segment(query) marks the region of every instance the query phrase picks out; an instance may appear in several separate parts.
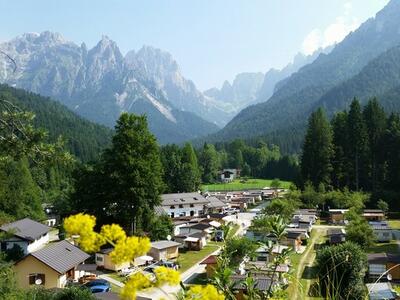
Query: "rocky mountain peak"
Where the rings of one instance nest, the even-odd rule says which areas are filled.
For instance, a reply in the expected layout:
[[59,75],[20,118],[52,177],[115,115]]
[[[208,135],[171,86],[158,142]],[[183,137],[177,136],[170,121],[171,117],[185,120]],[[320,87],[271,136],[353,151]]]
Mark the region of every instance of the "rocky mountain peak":
[[164,74],[168,74],[180,72],[179,67],[177,63],[174,59],[171,54],[167,52],[160,49],[145,45],[136,53],[128,53],[126,57],[129,64],[132,64],[138,68],[143,69],[154,76]]
[[62,35],[56,32],[44,31],[37,37],[36,42],[46,44],[61,44],[66,43],[66,41]]

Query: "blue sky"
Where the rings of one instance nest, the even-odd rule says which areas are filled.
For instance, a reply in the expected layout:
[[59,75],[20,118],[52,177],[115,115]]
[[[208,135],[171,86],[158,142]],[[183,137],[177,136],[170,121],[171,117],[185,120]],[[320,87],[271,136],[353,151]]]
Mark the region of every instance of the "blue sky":
[[340,40],[350,31],[384,7],[388,0],[144,0],[140,1],[132,0],[17,0],[0,0],[0,41],[5,41],[25,32],[40,32],[46,30],[59,32],[67,39],[79,44],[84,41],[90,47],[94,46],[104,34],[115,40],[124,54],[131,49],[138,50],[143,44],[150,45],[169,51],[178,62],[184,75],[195,82],[200,89],[204,89],[220,85],[226,79],[231,81],[237,73],[257,71],[266,72],[270,67],[280,68],[287,64],[298,51],[309,53],[321,46],[326,46]]

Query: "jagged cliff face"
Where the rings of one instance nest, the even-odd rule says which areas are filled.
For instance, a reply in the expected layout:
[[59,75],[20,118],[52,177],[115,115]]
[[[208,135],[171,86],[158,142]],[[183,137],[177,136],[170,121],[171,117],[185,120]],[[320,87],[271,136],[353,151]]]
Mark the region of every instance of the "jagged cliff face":
[[[78,113],[92,120],[108,126],[113,126],[120,113],[124,111],[147,114],[151,128],[162,141],[175,142],[208,134],[218,128],[211,123],[222,125],[228,121],[229,116],[207,101],[191,81],[185,79],[179,71],[179,67],[170,54],[151,47],[144,47],[136,53],[131,51],[124,58],[115,42],[104,36],[94,48],[88,50],[85,44],[79,46],[64,39],[59,33],[44,32],[40,34],[25,34],[1,45],[0,49],[16,60],[17,68],[14,72],[10,61],[6,57],[0,56],[0,81],[18,87],[57,99]],[[183,137],[177,137],[182,135],[180,128],[187,128]],[[197,122],[187,122],[193,118]]]
[[165,99],[169,101],[174,106],[186,111],[191,111],[216,124],[222,126],[233,117],[233,114],[228,112],[220,107],[220,104],[204,95],[198,90],[193,82],[183,77],[178,64],[169,53],[148,46],[144,46],[136,53],[133,51],[128,52],[126,56],[126,60],[128,67],[136,73],[140,75],[143,80],[154,83],[155,88],[161,91]]

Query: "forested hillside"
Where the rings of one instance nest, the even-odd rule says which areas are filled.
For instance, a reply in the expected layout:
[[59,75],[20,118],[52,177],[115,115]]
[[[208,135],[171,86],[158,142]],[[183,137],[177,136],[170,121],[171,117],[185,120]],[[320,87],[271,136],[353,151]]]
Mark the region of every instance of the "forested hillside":
[[82,161],[89,161],[97,159],[102,150],[111,142],[112,130],[100,125],[95,124],[80,117],[61,104],[54,101],[49,98],[45,97],[19,89],[12,88],[6,85],[0,85],[0,99],[5,100],[24,110],[30,111],[35,114],[34,125],[48,131],[48,142],[55,142],[61,135],[65,140],[66,149]]
[[400,192],[399,171],[400,119],[399,114],[386,114],[376,99],[370,101],[362,108],[359,102],[356,98],[346,110],[336,113],[330,123],[324,111],[321,107],[310,115],[301,158],[301,169],[303,186],[310,184],[319,190],[334,189],[371,192],[373,200],[385,199],[393,207],[398,208],[398,196]]
[[[390,63],[379,64],[376,60],[382,55],[394,55],[395,50],[384,53],[400,44],[400,33],[398,29],[400,17],[400,1],[391,1],[384,9],[377,13],[376,17],[368,20],[355,31],[351,33],[328,54],[322,54],[312,63],[302,68],[288,79],[284,83],[267,102],[248,107],[238,114],[225,128],[212,138],[216,140],[228,140],[240,137],[245,138],[252,136],[274,136],[281,135],[281,140],[288,138],[295,138],[293,151],[298,151],[302,141],[293,132],[304,128],[307,117],[325,95],[335,89],[341,90],[344,84],[353,85],[352,81],[358,75],[370,67],[375,68],[373,77],[380,86],[377,92],[372,88],[366,88],[368,95],[364,91],[367,83],[360,85],[360,89],[347,90],[357,97],[359,93],[366,96],[378,95],[385,89],[388,78],[381,76],[386,68],[392,67]],[[348,101],[348,95],[341,92],[330,97],[342,101]],[[395,72],[387,75],[395,75],[389,80],[394,81],[399,77]],[[326,112],[331,115],[331,110]]]

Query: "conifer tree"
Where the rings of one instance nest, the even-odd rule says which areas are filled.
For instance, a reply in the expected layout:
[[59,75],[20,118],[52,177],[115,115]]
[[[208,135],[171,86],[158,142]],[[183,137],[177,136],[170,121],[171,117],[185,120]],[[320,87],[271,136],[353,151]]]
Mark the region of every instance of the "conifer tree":
[[130,228],[130,232],[136,232],[149,216],[154,207],[160,203],[160,195],[163,191],[164,187],[162,180],[162,168],[160,160],[159,148],[154,135],[150,133],[145,116],[137,116],[133,114],[122,113],[115,127],[116,132],[112,140],[112,146],[106,150],[102,158],[103,174],[106,176],[109,190],[103,192],[112,203],[108,203],[111,211],[114,215],[125,228]]
[[190,143],[186,143],[182,150],[182,170],[181,174],[183,177],[182,187],[182,191],[189,192],[197,191],[200,187],[201,181],[199,168],[196,154],[191,144]]
[[219,163],[218,154],[214,146],[215,145],[205,143],[202,150],[200,158],[200,163],[202,170],[202,181],[205,183],[211,183],[215,181],[217,176],[218,170],[220,166]]
[[347,129],[347,121],[348,115],[346,111],[335,114],[331,122],[333,131],[333,152],[332,165],[333,169],[332,176],[332,183],[335,188],[341,188],[346,186],[349,184],[348,167],[348,161],[347,154],[349,146],[348,134]]
[[368,138],[366,126],[362,113],[360,104],[358,100],[354,99],[351,104],[350,107],[347,124],[349,141],[349,149],[348,156],[349,154],[350,176],[350,187],[358,191],[362,187],[366,187],[367,167],[366,155],[368,147]]
[[384,154],[382,142],[383,137],[386,127],[386,115],[383,109],[375,98],[368,102],[363,111],[367,131],[369,139],[368,156],[368,172],[370,179],[370,186],[372,191],[376,191],[380,185],[380,181],[383,177],[384,173]]
[[332,166],[331,161],[333,153],[332,136],[331,128],[323,109],[320,108],[311,114],[308,122],[308,126],[303,147],[303,151],[301,159],[302,175],[303,183],[310,181],[316,189],[322,182],[326,186],[330,185],[331,181],[331,176]]

